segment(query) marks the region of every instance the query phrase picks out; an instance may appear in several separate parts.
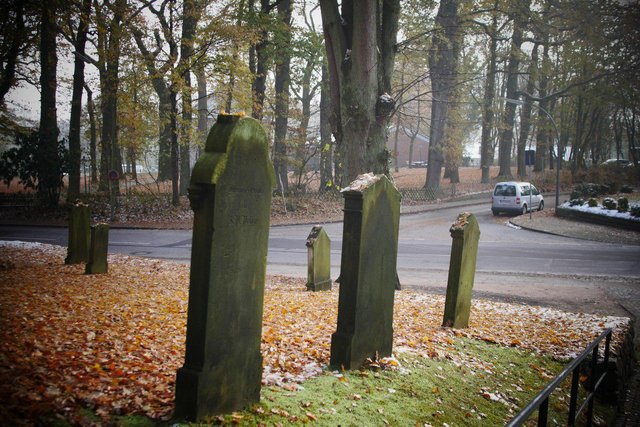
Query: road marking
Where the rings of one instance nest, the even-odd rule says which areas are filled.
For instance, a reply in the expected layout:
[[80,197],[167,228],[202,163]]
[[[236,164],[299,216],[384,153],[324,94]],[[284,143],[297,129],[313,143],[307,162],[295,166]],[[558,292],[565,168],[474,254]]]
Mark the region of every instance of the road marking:
[[57,241],[60,239],[54,238],[41,238],[22,236],[4,236],[3,235],[2,240],[10,240],[8,239],[14,240],[18,240],[22,241],[26,239],[30,241],[38,241],[36,242],[45,241]]
[[150,246],[151,244],[152,243],[136,242],[124,242],[110,241],[109,244],[114,245],[120,245],[143,246]]

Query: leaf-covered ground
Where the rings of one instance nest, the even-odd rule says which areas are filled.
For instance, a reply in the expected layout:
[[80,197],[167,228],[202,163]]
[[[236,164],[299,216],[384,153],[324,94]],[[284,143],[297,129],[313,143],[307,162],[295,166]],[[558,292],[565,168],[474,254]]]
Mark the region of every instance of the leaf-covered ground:
[[[172,414],[175,372],[183,364],[189,271],[187,265],[118,255],[109,256],[109,273],[105,275],[84,275],[84,265],[64,265],[65,248],[47,245],[0,242],[0,409],[0,419],[9,424],[28,424],[45,414],[53,414],[77,424],[84,424],[81,408],[91,408],[99,415],[142,414],[155,419],[168,419]],[[394,352],[411,352],[431,358],[448,359],[480,372],[493,369],[487,362],[473,359],[454,345],[454,337],[462,336],[566,358],[577,354],[606,327],[615,327],[614,348],[618,346],[628,326],[628,319],[567,313],[544,308],[477,300],[473,303],[470,328],[463,330],[442,329],[443,297],[403,290],[396,293],[394,320]],[[264,358],[263,383],[295,389],[297,383],[322,371],[329,359],[330,337],[336,326],[338,291],[306,293],[303,280],[283,277],[269,277],[265,297],[262,349]]]

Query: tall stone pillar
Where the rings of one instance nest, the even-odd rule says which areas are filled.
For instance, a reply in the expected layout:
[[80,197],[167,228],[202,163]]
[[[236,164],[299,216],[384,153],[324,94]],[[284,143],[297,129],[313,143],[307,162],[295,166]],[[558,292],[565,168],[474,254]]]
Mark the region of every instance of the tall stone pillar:
[[345,199],[343,240],[341,266],[341,274],[337,330],[332,336],[330,366],[347,369],[359,369],[368,358],[391,356],[392,351],[394,294],[397,281],[396,270],[400,208],[400,194],[391,182],[383,175],[364,174],[360,176],[342,191]]
[[189,196],[194,215],[185,362],[177,372],[176,385],[176,417],[198,422],[211,415],[239,410],[259,400],[261,384],[262,362],[260,351],[263,302],[272,189],[275,187],[275,175],[269,156],[266,133],[258,121],[234,115],[220,115],[209,133],[204,154],[197,160],[192,173],[189,189]]
[[447,288],[443,326],[458,328],[464,328],[468,326],[470,313],[472,292],[474,281],[477,255],[480,232],[478,224],[474,215],[469,213],[460,213],[457,218],[455,223],[451,226],[450,231],[452,239],[452,245]]
[[68,247],[67,256],[65,259],[65,264],[74,264],[85,263],[88,261],[90,240],[90,207],[78,200],[72,205],[69,218],[68,241]]
[[332,284],[330,274],[330,250],[331,242],[325,230],[320,226],[314,226],[311,231],[306,241],[306,245],[308,249],[308,259],[307,290],[314,291],[331,290]]

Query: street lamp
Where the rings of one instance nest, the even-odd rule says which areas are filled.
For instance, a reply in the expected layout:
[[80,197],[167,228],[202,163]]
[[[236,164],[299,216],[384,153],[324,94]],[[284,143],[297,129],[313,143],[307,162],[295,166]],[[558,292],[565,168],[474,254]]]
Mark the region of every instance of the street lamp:
[[550,120],[554,128],[556,134],[557,146],[557,156],[556,177],[555,202],[556,210],[559,205],[559,197],[560,175],[560,169],[561,163],[559,133],[556,123],[552,116],[547,110],[540,106],[536,104],[530,103],[518,99],[502,98],[507,102],[513,104],[519,105],[523,105],[527,104],[537,108],[543,112]]

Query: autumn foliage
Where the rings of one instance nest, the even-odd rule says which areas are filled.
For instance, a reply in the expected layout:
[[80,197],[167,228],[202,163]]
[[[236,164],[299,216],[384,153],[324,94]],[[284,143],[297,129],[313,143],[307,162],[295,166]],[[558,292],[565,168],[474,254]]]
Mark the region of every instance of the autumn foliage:
[[[106,419],[116,414],[141,414],[157,420],[170,418],[173,410],[175,372],[183,364],[187,305],[189,266],[182,264],[117,255],[109,256],[109,273],[104,275],[84,275],[84,265],[64,265],[65,248],[47,245],[5,244],[0,247],[0,410],[0,419],[9,424],[32,424],[42,416],[55,416],[76,424],[87,424],[80,409],[88,408]],[[475,300],[472,309],[470,327],[461,331],[441,328],[444,297],[409,291],[398,291],[396,297],[394,320],[394,352],[410,351],[432,358],[445,358],[466,363],[464,354],[459,353],[453,344],[457,335],[508,346],[515,346],[565,359],[578,353],[607,326],[615,327],[614,348],[618,345],[628,326],[628,319],[566,313],[544,308]],[[262,344],[264,360],[263,383],[290,388],[325,369],[329,360],[330,337],[336,326],[338,291],[306,293],[304,279],[269,277],[266,289]]]

